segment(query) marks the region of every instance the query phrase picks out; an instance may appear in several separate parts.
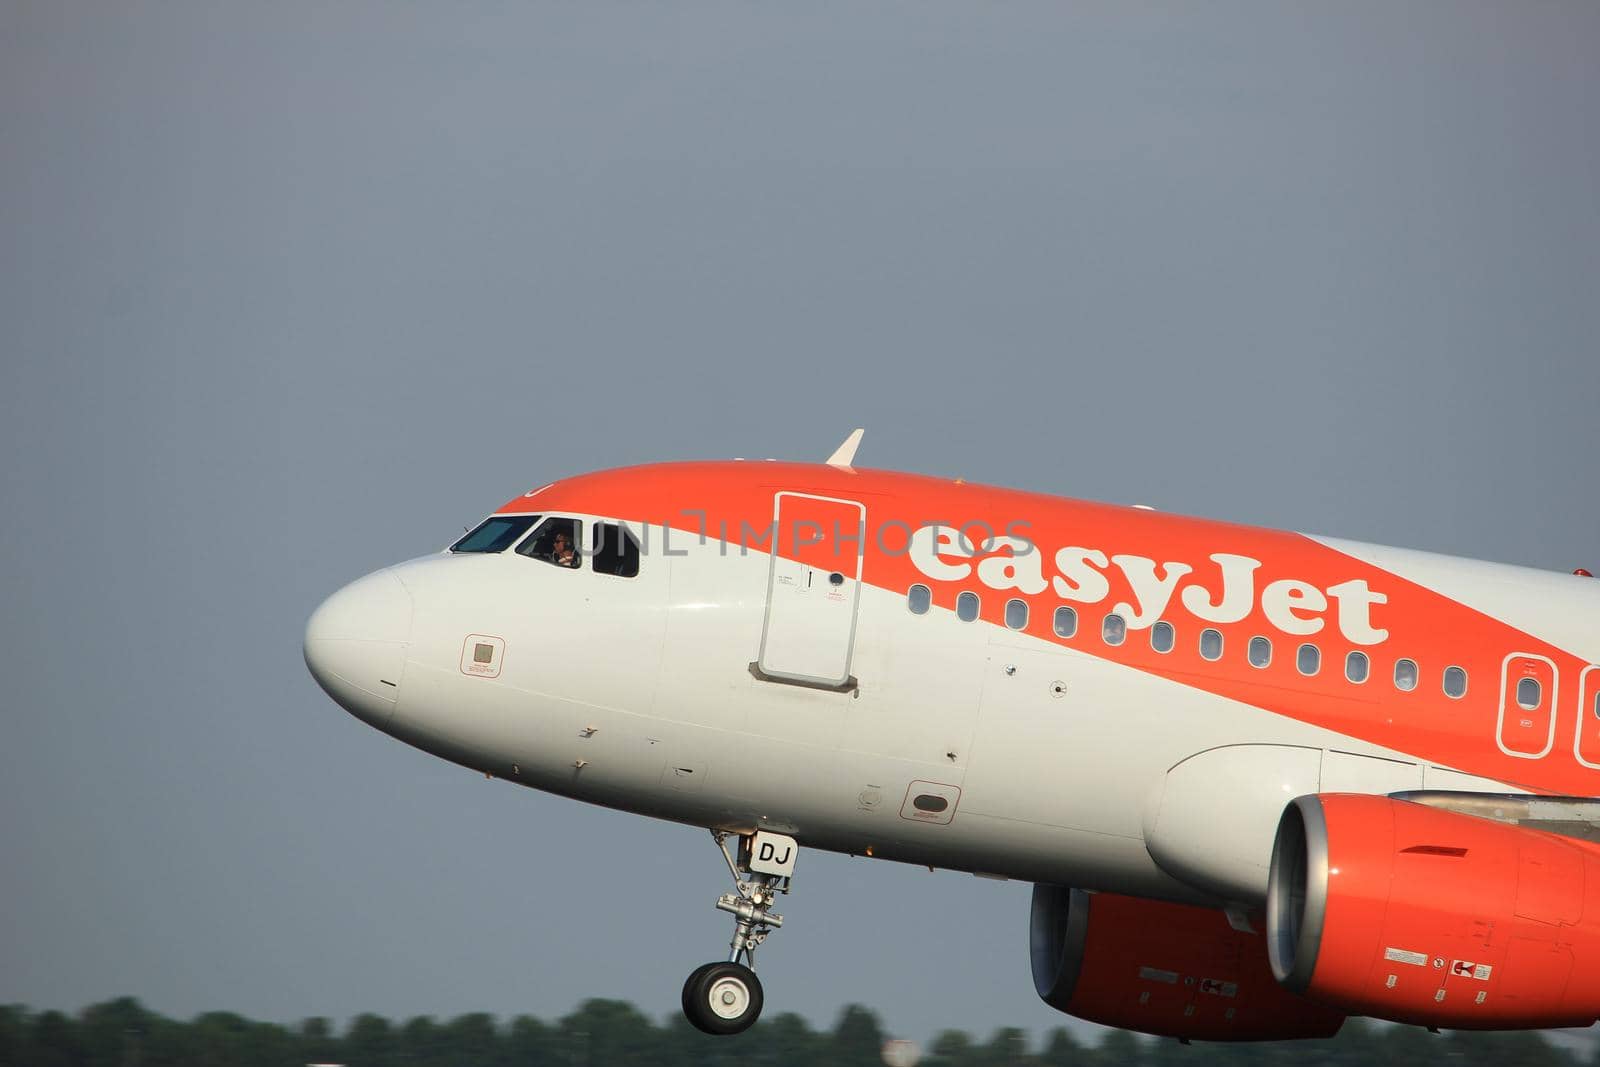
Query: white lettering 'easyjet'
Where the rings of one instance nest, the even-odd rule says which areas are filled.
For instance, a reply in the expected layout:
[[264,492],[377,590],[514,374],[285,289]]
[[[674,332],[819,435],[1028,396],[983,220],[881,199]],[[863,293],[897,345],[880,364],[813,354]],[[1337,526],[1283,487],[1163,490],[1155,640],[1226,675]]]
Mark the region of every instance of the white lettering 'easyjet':
[[1043,556],[1027,540],[1008,536],[997,536],[984,545],[986,551],[1009,550],[1004,554],[988,555],[977,564],[978,577],[987,587],[999,590],[1015,589],[1029,595],[1039,594],[1049,586],[1043,575]]
[[[1051,587],[1060,599],[1096,605],[1111,596],[1110,567],[1115,566],[1125,578],[1133,597],[1111,607],[1134,630],[1147,628],[1164,616],[1176,596],[1188,613],[1205,622],[1223,625],[1245,621],[1257,607],[1256,573],[1263,564],[1253,557],[1217,552],[1207,556],[1216,569],[1214,574],[1201,574],[1188,564],[1122,553],[1109,558],[1100,549],[1072,546],[1059,549],[1052,559],[1058,573],[1046,580],[1042,555],[1028,540],[1007,536],[988,537],[978,549],[953,526],[930,524],[917,529],[910,539],[909,557],[922,574],[935,581],[963,581],[973,574],[988,588],[1035,595]],[[1387,639],[1389,631],[1372,625],[1372,606],[1387,603],[1387,595],[1371,590],[1365,579],[1353,579],[1325,589],[1299,579],[1277,579],[1264,586],[1258,600],[1267,622],[1282,633],[1298,636],[1316,635],[1327,626],[1326,612],[1333,601],[1340,634],[1356,645],[1376,645]],[[954,561],[977,559],[976,564]]]
[[971,557],[974,553],[954,527],[938,525],[928,525],[919,528],[911,537],[908,547],[908,555],[920,572],[931,579],[939,581],[959,581],[971,574],[972,566],[965,563],[955,564],[946,562],[942,556]]
[[1112,608],[1115,613],[1124,616],[1130,629],[1137,630],[1153,625],[1164,614],[1180,580],[1194,569],[1187,564],[1172,562],[1165,563],[1166,578],[1158,578],[1156,574],[1156,562],[1148,558],[1129,555],[1116,555],[1110,559],[1124,572],[1137,604],[1120,602]]
[[1184,605],[1193,615],[1204,621],[1220,624],[1240,622],[1249,615],[1254,605],[1254,573],[1261,565],[1261,561],[1248,557],[1217,552],[1208,558],[1219,566],[1221,587],[1214,598],[1201,585],[1190,585],[1183,590],[1181,598]]

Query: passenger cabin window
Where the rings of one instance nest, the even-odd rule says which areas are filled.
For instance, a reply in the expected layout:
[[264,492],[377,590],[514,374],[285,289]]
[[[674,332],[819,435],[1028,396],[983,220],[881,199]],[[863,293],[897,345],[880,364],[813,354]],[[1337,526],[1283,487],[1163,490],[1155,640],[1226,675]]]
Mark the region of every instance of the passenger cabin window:
[[491,516],[452,545],[450,551],[454,553],[500,553],[517,540],[540,517],[536,515],[518,516]]
[[956,611],[958,619],[964,622],[972,622],[979,616],[980,602],[978,595],[970,591],[964,591],[958,595]]
[[1027,625],[1029,614],[1029,608],[1027,603],[1020,599],[1011,599],[1006,602],[1005,613],[1005,623],[1008,628],[1015,630],[1023,630]]
[[1111,646],[1120,646],[1126,639],[1126,620],[1121,616],[1114,613],[1106,616],[1102,626],[1102,636],[1105,643]]
[[931,605],[931,592],[929,587],[919,583],[911,586],[907,595],[907,606],[911,613],[917,615],[925,614]]
[[1458,666],[1451,666],[1446,669],[1443,675],[1443,689],[1446,695],[1453,699],[1459,699],[1465,696],[1468,686],[1468,677],[1466,671]]
[[1320,649],[1316,644],[1306,643],[1298,647],[1296,662],[1299,673],[1308,677],[1317,675],[1320,670]]
[[1248,647],[1248,660],[1251,666],[1258,668],[1265,668],[1270,665],[1272,658],[1272,645],[1270,639],[1260,636],[1251,638]]
[[579,539],[581,535],[581,523],[576,519],[552,516],[544,520],[516,549],[516,553],[567,569],[578,569],[581,565],[581,557],[578,551]]
[[1523,678],[1518,683],[1516,691],[1517,704],[1523,709],[1531,711],[1539,708],[1542,702],[1542,686],[1536,678]]
[[1419,674],[1418,667],[1415,661],[1404,657],[1396,662],[1394,670],[1394,684],[1397,689],[1408,692],[1413,690],[1417,687]]
[[1223,636],[1219,630],[1208,628],[1203,631],[1200,636],[1199,649],[1201,657],[1209,661],[1215,661],[1221,658],[1224,648]]
[[1600,692],[1597,692],[1594,699],[1593,708],[1593,714],[1596,719],[1600,719]]
[[595,572],[626,578],[636,577],[639,573],[641,552],[639,543],[630,530],[618,523],[598,522],[593,525],[592,568]]
[[1171,623],[1164,621],[1158,621],[1151,629],[1150,639],[1152,650],[1164,654],[1172,651],[1175,641],[1175,632]]
[[1352,651],[1347,655],[1345,667],[1345,676],[1348,681],[1355,684],[1362,684],[1366,682],[1370,674],[1370,662],[1367,654],[1357,651]]
[[1076,610],[1069,606],[1061,606],[1055,610],[1053,620],[1053,628],[1056,635],[1066,639],[1075,636],[1078,626],[1078,618]]

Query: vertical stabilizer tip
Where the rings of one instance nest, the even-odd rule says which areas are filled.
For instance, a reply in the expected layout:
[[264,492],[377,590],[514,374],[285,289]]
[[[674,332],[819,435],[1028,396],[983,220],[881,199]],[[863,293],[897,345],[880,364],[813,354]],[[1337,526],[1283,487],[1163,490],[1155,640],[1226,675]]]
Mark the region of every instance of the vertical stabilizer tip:
[[828,465],[837,467],[848,468],[853,464],[856,453],[864,433],[864,428],[857,428],[851,432],[826,461]]

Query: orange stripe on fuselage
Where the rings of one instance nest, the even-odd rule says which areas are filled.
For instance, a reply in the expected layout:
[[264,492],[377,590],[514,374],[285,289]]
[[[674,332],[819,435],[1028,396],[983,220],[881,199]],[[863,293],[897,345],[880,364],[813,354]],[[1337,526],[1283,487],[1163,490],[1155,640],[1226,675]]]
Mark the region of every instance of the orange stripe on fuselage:
[[[1588,795],[1600,790],[1600,772],[1579,766],[1572,752],[1575,683],[1587,663],[1554,646],[1403,577],[1345,555],[1302,535],[907,474],[803,464],[728,461],[650,465],[576,476],[507,503],[500,512],[578,512],[607,515],[768,552],[775,492],[799,492],[862,501],[867,513],[862,580],[897,594],[920,582],[930,587],[935,605],[952,610],[962,590],[980,594],[982,620],[1003,627],[1005,602],[1015,596],[1030,604],[1027,634],[1434,763],[1541,792]],[[1549,657],[1563,681],[1553,751],[1541,760],[1507,756],[1496,744],[1503,660],[1512,651]],[[942,555],[938,571],[969,564],[968,574],[948,581],[930,577],[906,550],[911,531],[934,522],[970,526],[973,539],[1013,530],[1033,543],[1040,558],[1023,566],[993,563],[983,570],[991,578],[1019,570],[1033,587],[1035,563],[1046,584],[1042,590],[996,590],[979,578],[979,558]],[[1164,655],[1150,648],[1148,625],[1129,631],[1125,644],[1114,648],[1101,641],[1101,621],[1117,604],[1151,608],[1157,583],[1172,576],[1171,563],[1189,567],[1160,615],[1176,628],[1176,647]],[[1251,604],[1239,621],[1215,624],[1195,615],[1183,593],[1201,606],[1223,597],[1223,567],[1211,558],[1218,553],[1260,562],[1250,573]],[[1068,549],[1064,557],[1105,576],[1105,595],[1090,602],[1062,598],[1056,554]],[[1467,696],[1453,700],[1442,693],[1441,673],[1453,664],[1469,671]],[[1420,664],[1418,688],[1404,693],[1392,684],[1394,663],[1403,656]],[[1360,686],[1344,680],[1344,661],[1351,650],[1371,657],[1371,678]],[[1320,646],[1322,671],[1309,679],[1296,670],[1296,650],[1303,641]],[[1224,656],[1215,663],[1199,657],[1199,634],[1210,625],[1225,635]],[[1079,630],[1070,640],[1053,634],[1053,613],[1064,602],[1079,611]],[[1274,660],[1263,670],[1248,665],[1245,648],[1255,635],[1272,639]],[[1321,618],[1318,633],[1302,636],[1282,632],[1273,620],[1307,624]],[[1277,597],[1271,617],[1262,594],[1276,583]],[[1231,592],[1240,596],[1242,565],[1235,564]],[[854,556],[855,544],[847,540],[826,547]],[[1365,589],[1385,600],[1363,604]]]

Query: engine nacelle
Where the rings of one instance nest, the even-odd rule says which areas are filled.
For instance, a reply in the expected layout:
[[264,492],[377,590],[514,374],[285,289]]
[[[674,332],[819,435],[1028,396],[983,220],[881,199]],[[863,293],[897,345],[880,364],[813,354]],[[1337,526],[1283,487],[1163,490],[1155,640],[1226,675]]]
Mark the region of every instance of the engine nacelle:
[[1589,1026],[1600,1014],[1600,855],[1593,846],[1566,837],[1380,796],[1329,794],[1298,798],[1287,807],[1279,825],[1269,879],[1267,937],[1272,971],[1285,988],[1358,1014],[1423,1025],[1475,1029]]
[[1336,1033],[1345,1016],[1282,989],[1272,977],[1262,934],[1236,929],[1221,911],[1102,893],[1096,894],[1055,886],[1035,885],[1030,926],[1030,951],[1035,988],[1042,999],[1058,1010],[1092,1022],[1152,1034],[1189,1039],[1242,1041],[1326,1037]]

